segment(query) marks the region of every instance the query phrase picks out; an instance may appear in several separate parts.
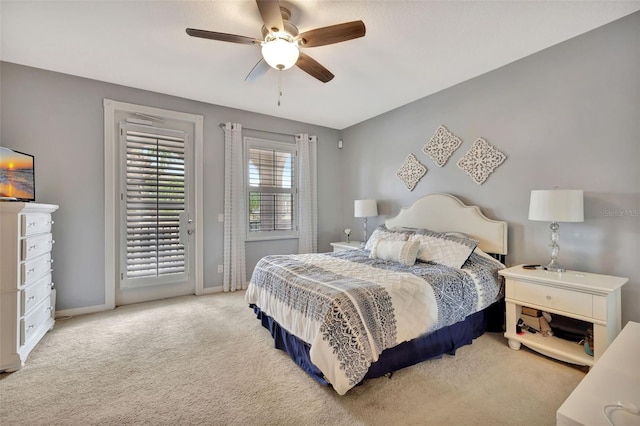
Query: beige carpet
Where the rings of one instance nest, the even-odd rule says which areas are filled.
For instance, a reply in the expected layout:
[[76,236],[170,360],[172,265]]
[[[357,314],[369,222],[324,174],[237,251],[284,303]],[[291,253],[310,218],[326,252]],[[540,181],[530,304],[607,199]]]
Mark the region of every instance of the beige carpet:
[[457,352],[456,356],[447,356],[398,371],[392,377],[370,380],[341,396],[311,379],[282,352],[274,349],[271,338],[244,302],[244,292],[195,297],[191,296],[117,308],[113,311],[59,320],[31,354],[24,368],[15,373],[0,375],[0,425],[59,424],[63,425],[120,424],[186,425],[195,424],[222,425],[398,425],[555,425],[555,411],[584,376],[583,370],[549,359],[528,350],[512,351],[500,334],[486,334]]

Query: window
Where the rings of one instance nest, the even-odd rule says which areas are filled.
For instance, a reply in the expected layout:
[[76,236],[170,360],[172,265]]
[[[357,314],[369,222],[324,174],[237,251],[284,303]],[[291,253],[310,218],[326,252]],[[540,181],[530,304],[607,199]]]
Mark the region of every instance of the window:
[[256,239],[292,237],[297,237],[297,220],[296,216],[297,190],[295,181],[296,175],[296,145],[251,138],[246,137],[245,142],[245,152],[247,168],[247,239]]

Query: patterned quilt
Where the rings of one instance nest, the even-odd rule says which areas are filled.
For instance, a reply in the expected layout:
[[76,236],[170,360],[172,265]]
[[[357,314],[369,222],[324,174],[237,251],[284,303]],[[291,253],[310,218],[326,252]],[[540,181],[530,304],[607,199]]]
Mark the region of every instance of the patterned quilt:
[[502,289],[497,271],[504,267],[501,263],[474,253],[460,270],[432,263],[418,262],[411,266],[370,258],[368,250],[348,250],[334,253],[266,256],[256,265],[246,295],[246,301],[257,306],[289,332],[310,345],[310,358],[341,396],[363,379],[372,363],[376,361],[382,351],[422,335],[463,320],[469,315],[485,308],[502,296]]

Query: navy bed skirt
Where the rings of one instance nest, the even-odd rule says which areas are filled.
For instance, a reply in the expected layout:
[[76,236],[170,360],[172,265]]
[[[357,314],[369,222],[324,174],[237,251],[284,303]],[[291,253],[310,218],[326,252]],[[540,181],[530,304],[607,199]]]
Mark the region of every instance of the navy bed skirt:
[[[501,331],[504,317],[504,301],[495,303],[486,309],[472,314],[462,321],[427,334],[385,350],[381,353],[378,360],[371,365],[365,379],[376,378],[384,375],[429,359],[440,357],[444,354],[455,355],[455,351],[459,348],[472,343],[472,340],[480,336],[486,331]],[[275,347],[286,352],[294,362],[321,384],[328,385],[321,371],[311,362],[309,354],[310,346],[293,335],[283,328],[269,316],[262,312],[258,306],[250,305],[263,326],[269,330],[274,339]]]

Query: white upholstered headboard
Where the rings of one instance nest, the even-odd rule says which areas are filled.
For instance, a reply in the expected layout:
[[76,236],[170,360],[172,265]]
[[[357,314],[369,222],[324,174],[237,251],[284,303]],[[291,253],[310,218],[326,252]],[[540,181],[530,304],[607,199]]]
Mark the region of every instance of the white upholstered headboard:
[[506,255],[507,251],[507,232],[508,226],[507,222],[488,219],[477,206],[467,206],[457,198],[449,194],[438,193],[425,196],[419,199],[410,207],[401,209],[397,216],[389,218],[384,222],[388,229],[401,227],[412,228],[422,228],[440,232],[461,232],[479,241],[478,247],[485,252]]

